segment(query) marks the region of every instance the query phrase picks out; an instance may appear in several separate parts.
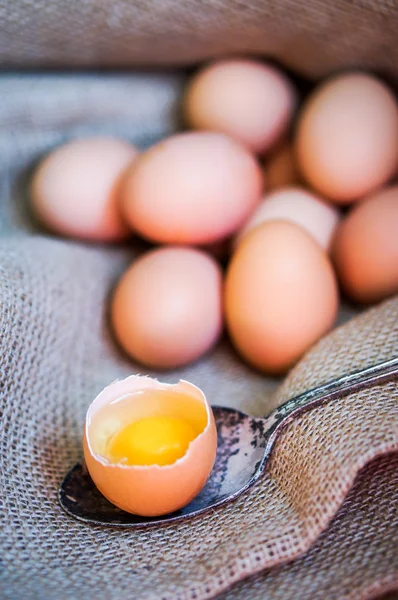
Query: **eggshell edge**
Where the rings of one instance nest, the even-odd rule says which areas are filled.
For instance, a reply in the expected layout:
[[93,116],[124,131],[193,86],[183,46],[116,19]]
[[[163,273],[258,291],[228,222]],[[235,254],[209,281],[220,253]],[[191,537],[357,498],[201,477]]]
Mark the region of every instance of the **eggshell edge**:
[[[213,414],[204,394],[198,387],[184,380],[174,384],[163,383],[146,376],[134,375],[122,380],[118,380],[106,387],[94,400],[88,408],[84,430],[83,441],[84,454],[88,470],[96,486],[108,500],[123,510],[142,516],[158,516],[172,512],[188,504],[201,490],[209,476],[214,464],[217,446],[217,432]],[[124,395],[146,389],[172,389],[195,397],[204,403],[208,420],[205,429],[191,442],[185,455],[172,464],[164,466],[155,465],[149,466],[130,466],[111,463],[93,452],[90,441],[89,432],[92,417],[99,409]],[[135,477],[130,477],[133,469]],[[156,496],[152,495],[155,486]]]

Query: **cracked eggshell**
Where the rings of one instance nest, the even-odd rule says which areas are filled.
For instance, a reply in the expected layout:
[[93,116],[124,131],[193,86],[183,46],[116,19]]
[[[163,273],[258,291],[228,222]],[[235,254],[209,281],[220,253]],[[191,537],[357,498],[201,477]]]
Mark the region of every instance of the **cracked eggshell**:
[[[123,510],[142,516],[158,516],[178,510],[189,503],[200,491],[208,479],[215,461],[217,444],[217,433],[212,411],[202,391],[191,383],[181,380],[175,384],[166,384],[146,376],[134,375],[123,380],[117,381],[105,388],[92,403],[87,412],[83,438],[84,457],[90,474],[96,486],[109,501]],[[185,418],[200,429],[196,438],[191,442],[185,455],[170,465],[130,466],[110,462],[101,452],[110,436],[133,419],[138,419],[168,413]],[[151,390],[162,390],[173,393],[161,399],[139,398],[143,393]],[[125,403],[131,395],[131,402],[127,402],[130,421],[123,421],[123,415],[118,404],[122,399]]]

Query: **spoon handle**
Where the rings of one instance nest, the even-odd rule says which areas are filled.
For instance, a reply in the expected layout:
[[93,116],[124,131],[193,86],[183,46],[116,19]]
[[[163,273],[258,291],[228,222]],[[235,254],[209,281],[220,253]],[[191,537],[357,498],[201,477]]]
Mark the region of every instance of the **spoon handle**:
[[264,456],[262,463],[264,466],[275,440],[277,434],[281,428],[285,426],[299,414],[322,403],[339,398],[344,396],[381,383],[398,379],[398,356],[375,366],[369,367],[341,377],[330,382],[312,389],[291,399],[271,412],[269,416],[263,419],[266,440]]

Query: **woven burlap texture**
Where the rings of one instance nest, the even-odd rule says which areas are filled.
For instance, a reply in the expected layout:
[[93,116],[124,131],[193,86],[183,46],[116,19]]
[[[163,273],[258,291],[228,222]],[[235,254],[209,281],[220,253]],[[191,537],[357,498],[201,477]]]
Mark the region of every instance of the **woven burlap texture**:
[[[143,368],[131,364],[117,349],[108,330],[106,304],[111,288],[136,251],[124,248],[101,248],[55,239],[35,231],[26,209],[26,181],[29,168],[46,149],[70,136],[95,132],[120,133],[143,145],[175,128],[175,104],[181,84],[180,77],[154,74],[147,76],[3,76],[0,81],[0,110],[5,126],[0,132],[0,150],[2,227],[0,241],[1,429],[0,472],[1,532],[1,595],[6,599],[132,598],[139,600],[211,598],[243,578],[301,555],[311,546],[337,512],[361,468],[376,456],[398,449],[398,383],[385,383],[314,409],[295,420],[280,436],[265,474],[255,487],[233,503],[185,524],[138,532],[86,526],[63,513],[57,502],[57,488],[66,471],[81,457],[81,434],[86,408],[97,392],[109,382]],[[352,370],[398,356],[398,297],[365,313],[322,340],[282,384],[250,370],[235,356],[226,342],[197,364],[160,377],[171,382],[183,376],[202,387],[211,402],[232,405],[260,414],[301,391]],[[365,553],[355,567],[352,583],[361,578],[381,586],[398,584],[397,566],[390,560],[396,548],[395,528],[397,516],[390,503],[377,502],[377,525],[384,539],[374,546],[372,562]],[[385,498],[396,496],[396,481],[385,468]],[[341,553],[341,539],[325,533],[330,553]],[[332,577],[335,586],[342,579],[349,587],[348,576],[340,561]],[[348,536],[345,543],[351,546],[357,542]],[[312,591],[323,590],[314,584]]]
[[386,73],[398,79],[398,45],[396,41],[398,26],[398,5],[396,0],[308,0],[304,3],[293,0],[253,0],[246,2],[239,0],[99,0],[34,0],[1,0],[0,5],[0,64],[10,66],[36,67],[42,65],[57,67],[90,66],[173,65],[189,64],[217,56],[252,53],[275,58],[296,71],[312,77],[319,77],[341,68],[363,66]]
[[[355,600],[377,596],[394,587],[395,575],[398,568],[398,553],[390,541],[390,547],[386,546],[385,516],[390,515],[390,528],[389,535],[391,540],[398,539],[397,497],[398,493],[398,453],[374,459],[360,474],[353,488],[327,531],[323,533],[308,553],[293,563],[281,567],[268,570],[237,585],[229,592],[219,596],[219,600],[272,600],[276,599],[295,600],[298,596],[302,600],[325,600],[325,598],[337,600]],[[370,567],[365,572],[361,566],[365,563]],[[380,561],[380,556],[384,556],[387,560]],[[391,554],[385,556],[389,549]],[[337,572],[340,578],[336,579]]]

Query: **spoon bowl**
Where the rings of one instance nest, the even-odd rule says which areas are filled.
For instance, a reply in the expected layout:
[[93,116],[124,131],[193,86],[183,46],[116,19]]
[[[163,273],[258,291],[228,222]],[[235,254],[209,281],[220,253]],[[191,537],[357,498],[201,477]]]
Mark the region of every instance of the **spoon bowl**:
[[216,460],[213,470],[206,484],[199,494],[187,506],[173,513],[159,517],[142,517],[130,514],[111,504],[97,489],[88,472],[84,462],[78,463],[67,474],[60,487],[58,494],[61,506],[70,515],[79,520],[98,525],[137,528],[159,526],[188,519],[209,511],[220,505],[233,500],[255,484],[264,471],[269,456],[278,434],[283,427],[299,414],[317,405],[383,382],[398,378],[398,357],[378,365],[350,374],[308,391],[290,400],[273,411],[265,418],[255,418],[235,409],[216,406],[212,407],[217,429],[218,440]]

